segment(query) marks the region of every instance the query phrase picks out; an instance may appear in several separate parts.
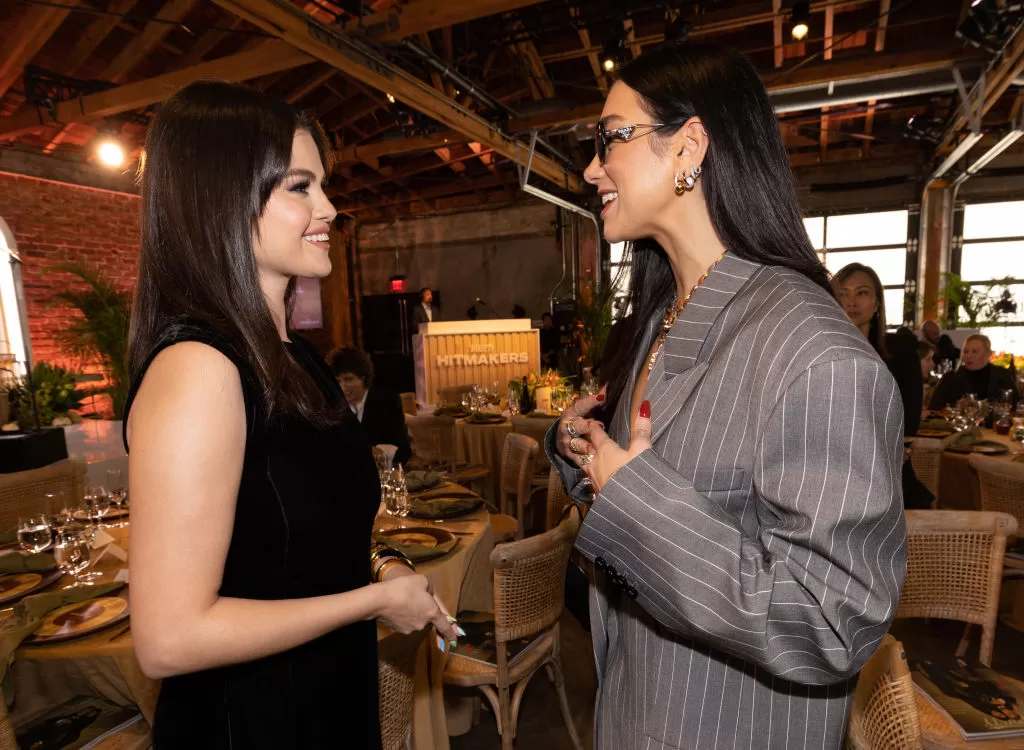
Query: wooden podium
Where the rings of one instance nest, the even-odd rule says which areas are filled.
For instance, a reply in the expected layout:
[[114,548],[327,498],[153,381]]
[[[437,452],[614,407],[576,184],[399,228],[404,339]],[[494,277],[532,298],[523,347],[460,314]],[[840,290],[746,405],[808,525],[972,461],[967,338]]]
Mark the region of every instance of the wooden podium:
[[530,319],[495,319],[489,320],[443,321],[419,324],[419,333],[413,336],[413,346],[417,402],[421,404],[438,403],[438,389],[443,387],[475,384],[489,388],[495,380],[503,387],[513,378],[521,378],[531,370],[540,371],[539,331],[533,328]]

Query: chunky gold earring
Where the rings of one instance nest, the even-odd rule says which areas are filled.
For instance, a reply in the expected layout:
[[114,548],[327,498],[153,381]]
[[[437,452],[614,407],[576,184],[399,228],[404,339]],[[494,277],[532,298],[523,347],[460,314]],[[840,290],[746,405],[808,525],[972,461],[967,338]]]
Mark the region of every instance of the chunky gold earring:
[[675,192],[677,196],[681,196],[687,191],[687,186],[680,179],[680,173],[676,172],[674,179],[674,186]]

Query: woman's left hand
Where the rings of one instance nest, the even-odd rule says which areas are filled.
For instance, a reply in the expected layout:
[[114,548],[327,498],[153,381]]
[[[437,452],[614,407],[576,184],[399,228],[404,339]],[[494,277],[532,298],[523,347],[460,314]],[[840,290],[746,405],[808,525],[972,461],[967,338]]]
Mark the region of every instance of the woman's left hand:
[[576,462],[590,480],[595,494],[600,492],[612,475],[627,463],[647,449],[652,447],[651,437],[650,403],[646,400],[641,404],[631,437],[631,441],[627,449],[622,449],[604,430],[596,429],[587,434],[587,440],[593,445],[594,451],[592,459],[585,464],[582,459]]

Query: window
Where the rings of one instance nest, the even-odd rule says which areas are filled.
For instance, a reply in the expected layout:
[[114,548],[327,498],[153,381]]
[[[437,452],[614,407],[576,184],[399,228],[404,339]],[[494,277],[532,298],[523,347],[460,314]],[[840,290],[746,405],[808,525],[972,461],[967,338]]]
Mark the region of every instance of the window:
[[[1006,288],[1019,307],[1015,313],[1004,315],[1000,320],[1001,324],[985,328],[983,332],[991,339],[994,351],[1024,351],[1024,218],[1024,201],[966,205],[964,213],[963,245],[960,262],[960,277],[978,291],[999,296]],[[1008,278],[1018,283],[993,287],[993,283]]]
[[837,215],[805,218],[804,222],[812,245],[830,272],[834,274],[850,263],[860,263],[873,269],[878,275],[884,287],[887,326],[892,329],[900,325],[904,317],[904,290],[906,279],[906,251],[909,215],[907,210]]
[[0,384],[13,375],[25,375],[24,364],[27,360],[18,291],[20,285],[16,271],[17,255],[15,251],[13,235],[4,221],[0,218],[0,366],[12,372],[0,371]]
[[626,242],[610,243],[610,281],[616,286],[614,310],[613,315],[617,319],[629,313],[625,303],[628,292],[631,274],[631,263],[624,262]]

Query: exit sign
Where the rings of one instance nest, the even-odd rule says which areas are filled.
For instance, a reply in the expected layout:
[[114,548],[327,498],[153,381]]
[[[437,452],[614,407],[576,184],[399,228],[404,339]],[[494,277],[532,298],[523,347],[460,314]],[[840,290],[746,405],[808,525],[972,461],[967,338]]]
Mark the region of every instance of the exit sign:
[[392,277],[390,280],[390,291],[393,293],[401,293],[405,291],[405,277]]

